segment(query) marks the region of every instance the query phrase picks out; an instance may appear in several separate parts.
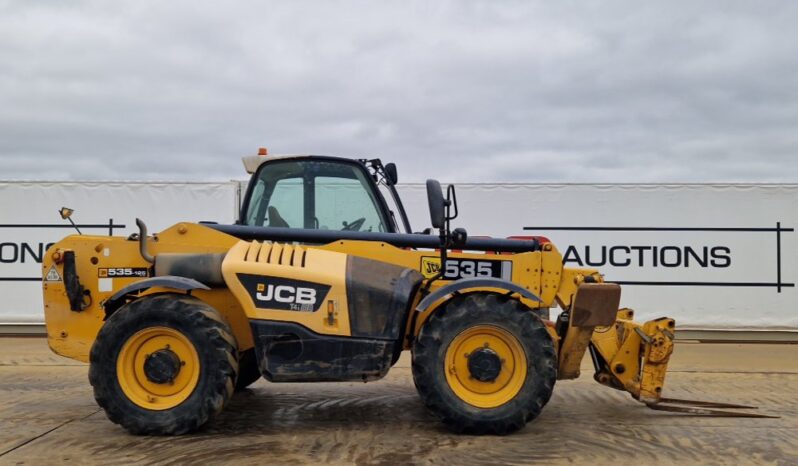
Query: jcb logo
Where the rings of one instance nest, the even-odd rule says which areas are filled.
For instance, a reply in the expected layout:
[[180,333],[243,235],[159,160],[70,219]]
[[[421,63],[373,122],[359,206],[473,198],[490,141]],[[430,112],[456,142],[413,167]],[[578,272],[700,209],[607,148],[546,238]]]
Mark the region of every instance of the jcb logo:
[[423,257],[421,265],[421,273],[427,278],[435,276],[441,270],[440,263],[440,259],[438,258]]
[[283,285],[275,286],[271,284],[264,284],[260,283],[257,286],[256,298],[261,301],[275,301],[283,303],[292,303],[302,305],[315,305],[317,293],[315,289],[303,287],[295,287],[288,285]]
[[320,308],[331,287],[325,284],[285,278],[250,274],[238,274],[239,280],[250,295],[256,308],[262,309],[307,312],[315,312]]

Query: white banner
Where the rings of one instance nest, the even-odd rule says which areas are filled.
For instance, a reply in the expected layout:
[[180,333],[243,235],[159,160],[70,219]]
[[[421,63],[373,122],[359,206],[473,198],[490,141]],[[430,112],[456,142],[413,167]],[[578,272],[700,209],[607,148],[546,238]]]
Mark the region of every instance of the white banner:
[[[515,235],[544,235],[554,242],[564,256],[566,267],[598,267],[609,281],[623,283],[622,305],[634,308],[641,320],[666,315],[675,317],[682,328],[798,329],[798,301],[795,288],[798,253],[794,229],[798,221],[798,185],[561,185],[457,184],[460,215],[452,226],[466,228],[470,234],[503,237]],[[41,255],[48,245],[75,231],[56,212],[64,205],[75,209],[74,219],[85,233],[127,235],[135,231],[134,217],[142,217],[155,232],[181,221],[215,221],[228,224],[237,217],[238,183],[0,183],[0,291],[5,298],[0,303],[0,323],[43,321],[39,279]],[[415,232],[430,226],[425,190],[423,184],[407,184],[399,186]]]
[[74,209],[73,219],[83,233],[99,235],[128,235],[136,231],[135,218],[140,217],[146,222],[150,230],[156,232],[181,221],[195,222],[202,220],[229,223],[235,220],[237,209],[237,183],[59,183],[37,182],[0,182],[0,297],[0,323],[43,323],[43,306],[41,292],[41,261],[43,253],[50,245],[75,232],[69,222],[60,218],[58,210],[64,206]]
[[[622,304],[635,309],[639,318],[644,319],[666,315],[674,317],[681,327],[798,329],[798,302],[795,286],[798,257],[795,228],[798,223],[798,185],[501,185],[457,184],[457,193],[460,213],[452,227],[465,227],[470,235],[510,236],[515,235],[541,235],[550,239],[563,254],[566,267],[598,267],[606,279],[623,284]],[[414,230],[420,230],[429,225],[424,186],[408,185],[401,190],[410,211]]]

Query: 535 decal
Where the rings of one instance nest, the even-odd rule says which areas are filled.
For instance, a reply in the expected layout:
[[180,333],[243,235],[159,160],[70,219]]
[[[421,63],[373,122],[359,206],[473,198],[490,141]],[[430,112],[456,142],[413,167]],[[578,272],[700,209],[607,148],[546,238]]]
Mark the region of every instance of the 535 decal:
[[[491,277],[511,280],[512,276],[512,261],[493,260],[459,259],[450,258],[446,260],[446,265],[443,271],[443,278],[449,280],[456,280],[464,278]],[[441,268],[439,257],[422,257],[421,262],[421,272],[425,277],[430,278],[439,272]]]
[[98,269],[98,274],[99,278],[117,278],[140,277],[149,277],[149,271],[147,268],[139,267],[127,267],[125,268],[102,268]]

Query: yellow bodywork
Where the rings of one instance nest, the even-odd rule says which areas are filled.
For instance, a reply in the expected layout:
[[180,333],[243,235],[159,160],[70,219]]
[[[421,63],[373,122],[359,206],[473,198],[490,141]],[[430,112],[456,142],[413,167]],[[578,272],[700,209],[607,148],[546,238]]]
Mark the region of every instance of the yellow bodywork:
[[[45,278],[52,267],[63,277],[63,253],[68,250],[75,251],[77,272],[83,286],[90,292],[91,300],[85,310],[79,312],[71,311],[63,281],[43,281],[44,307],[49,345],[55,353],[87,363],[90,349],[106,317],[102,303],[123,287],[142,278],[133,276],[124,276],[125,269],[146,268],[151,266],[140,255],[137,241],[119,237],[80,235],[72,235],[53,245],[45,254],[42,265]],[[225,253],[239,241],[235,238],[197,224],[179,223],[148,239],[149,250],[156,254],[163,252]],[[249,327],[249,323],[240,305],[227,289],[196,290],[192,294],[206,302],[219,311],[231,325],[241,349],[251,348],[254,344]],[[168,290],[151,287],[145,294],[161,293]],[[119,271],[121,276],[108,277],[108,270]]]
[[[227,255],[222,266],[224,278],[238,302],[242,303],[243,310],[248,319],[258,319],[298,323],[319,334],[345,336],[351,335],[348,312],[338,312],[348,308],[345,284],[346,255],[320,249],[269,242],[262,243],[241,241],[232,248]],[[259,275],[274,275],[283,278],[313,281],[332,285],[320,312],[296,312],[287,310],[262,309],[257,307],[240,281],[234,276],[239,273],[249,273]]]
[[[50,346],[57,354],[88,362],[88,352],[105,318],[102,303],[122,287],[141,279],[141,277],[99,277],[102,269],[147,268],[151,266],[139,255],[138,242],[120,237],[73,235],[52,246],[43,259],[43,276],[54,266],[63,277],[63,266],[58,260],[67,249],[75,252],[78,277],[93,299],[83,312],[70,311],[63,281],[43,282],[46,322]],[[319,246],[295,246],[276,243],[241,242],[236,238],[198,224],[179,223],[149,238],[148,247],[153,256],[162,253],[228,253],[224,267],[228,268],[235,262],[242,262],[242,267],[263,270],[264,266],[280,267],[281,274],[291,274],[278,259],[270,262],[270,256],[280,257],[280,253],[266,254],[267,249],[296,248],[320,264],[315,273],[323,274],[329,280],[338,275],[341,281],[344,255],[325,255],[325,251],[343,253],[389,263],[424,272],[431,258],[439,260],[437,251],[404,249],[381,242],[343,240]],[[554,300],[569,302],[569,295],[576,292],[576,284],[562,281],[563,271],[561,255],[553,245],[546,244],[542,251],[505,255],[488,255],[481,253],[450,253],[449,258],[493,259],[512,262],[512,281],[540,297],[541,302],[520,298],[530,308],[547,308],[556,304]],[[220,311],[230,323],[241,350],[253,347],[248,318],[296,321],[321,334],[350,335],[347,312],[338,313],[335,326],[313,321],[309,316],[297,317],[296,313],[256,310],[249,299],[243,299],[244,290],[233,285],[232,289],[197,290],[191,293]],[[414,336],[423,324],[441,303],[437,303],[414,320],[415,327],[407,331]],[[347,309],[345,293],[343,287],[334,291],[339,309]],[[450,283],[444,279],[432,282],[431,291]],[[161,293],[167,290],[152,287],[145,294]],[[308,268],[300,272],[307,278]],[[504,291],[483,288],[487,291]],[[416,297],[414,305],[421,299]]]
[[[247,242],[199,224],[179,223],[149,238],[147,244],[150,254],[171,253],[227,253],[221,270],[229,287],[193,291],[192,295],[206,302],[220,312],[230,324],[241,352],[254,346],[249,319],[297,322],[320,335],[351,336],[344,276],[346,254],[389,263],[420,271],[427,279],[440,268],[439,252],[432,250],[418,250],[396,247],[383,242],[346,240],[335,241],[324,245],[296,245],[265,242]],[[65,251],[75,251],[77,274],[90,296],[83,311],[77,312],[70,310],[63,281],[43,281],[43,287],[48,339],[51,348],[58,354],[86,362],[93,342],[106,317],[102,304],[117,291],[142,277],[124,275],[127,269],[149,269],[151,265],[141,257],[136,240],[119,237],[72,235],[52,246],[45,255],[43,262],[43,277],[53,268],[63,278],[63,256]],[[655,321],[642,326],[631,321],[629,316],[621,310],[616,324],[598,328],[588,327],[571,333],[570,341],[561,342],[552,322],[546,326],[559,350],[560,378],[578,377],[578,367],[590,342],[613,370],[597,375],[599,382],[629,391],[636,397],[655,399],[661,391],[669,354],[672,349],[673,320]],[[564,269],[561,255],[553,243],[544,243],[539,251],[510,254],[450,252],[449,259],[487,259],[505,261],[511,264],[511,281],[539,297],[540,301],[518,298],[531,309],[559,306],[564,310],[570,310],[581,285],[587,281],[600,285],[603,279],[596,269]],[[236,273],[265,273],[272,269],[280,276],[319,280],[332,285],[329,297],[319,312],[301,313],[257,308],[240,283],[230,277]],[[449,297],[444,297],[408,321],[403,348],[408,349],[426,321]],[[452,282],[440,279],[431,283],[430,292]],[[162,293],[169,290],[152,287],[142,294]],[[475,288],[468,291],[507,291],[488,288]],[[415,308],[422,296],[413,297],[411,310]],[[484,403],[490,404],[504,395],[498,394]],[[642,351],[643,369],[639,366]]]
[[[510,261],[512,265],[512,282],[523,287],[541,298],[540,302],[523,298],[519,299],[531,309],[552,307],[557,288],[541,280],[542,276],[559,277],[563,268],[560,254],[551,244],[546,250],[508,255],[487,255],[483,253],[471,253],[453,252],[449,254],[449,259],[493,259]],[[428,278],[432,275],[427,267],[432,258],[440,262],[437,251],[428,251],[398,248],[383,242],[341,240],[317,247],[321,249],[340,252],[390,263],[419,271]],[[413,328],[407,328],[407,335],[417,335],[426,320],[445,300],[443,299],[425,311],[419,314],[415,322],[408,322]],[[451,282],[444,280],[433,281],[430,291],[433,291]],[[495,291],[504,293],[506,291],[488,288],[474,288],[473,290]],[[405,348],[410,350],[410,341],[406,339]],[[421,299],[418,295],[415,304]],[[557,336],[552,330],[552,336]]]

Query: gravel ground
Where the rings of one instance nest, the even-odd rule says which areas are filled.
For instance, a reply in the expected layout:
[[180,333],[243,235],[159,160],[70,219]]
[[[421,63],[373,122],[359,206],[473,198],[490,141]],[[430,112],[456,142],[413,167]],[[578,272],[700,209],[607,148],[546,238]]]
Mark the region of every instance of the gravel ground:
[[558,382],[554,395],[540,417],[518,433],[502,437],[457,436],[448,432],[424,410],[413,386],[408,354],[404,355],[384,380],[368,383],[271,384],[263,380],[236,396],[221,417],[201,432],[183,437],[134,437],[110,422],[95,404],[87,378],[87,366],[52,354],[43,338],[0,338],[0,465],[77,464],[319,464],[523,464],[798,464],[798,345],[708,344],[678,342],[665,392],[666,396],[759,405],[762,413],[782,416],[778,419],[707,418],[651,411],[626,395],[594,383],[589,365],[583,365],[583,376],[579,380]]

